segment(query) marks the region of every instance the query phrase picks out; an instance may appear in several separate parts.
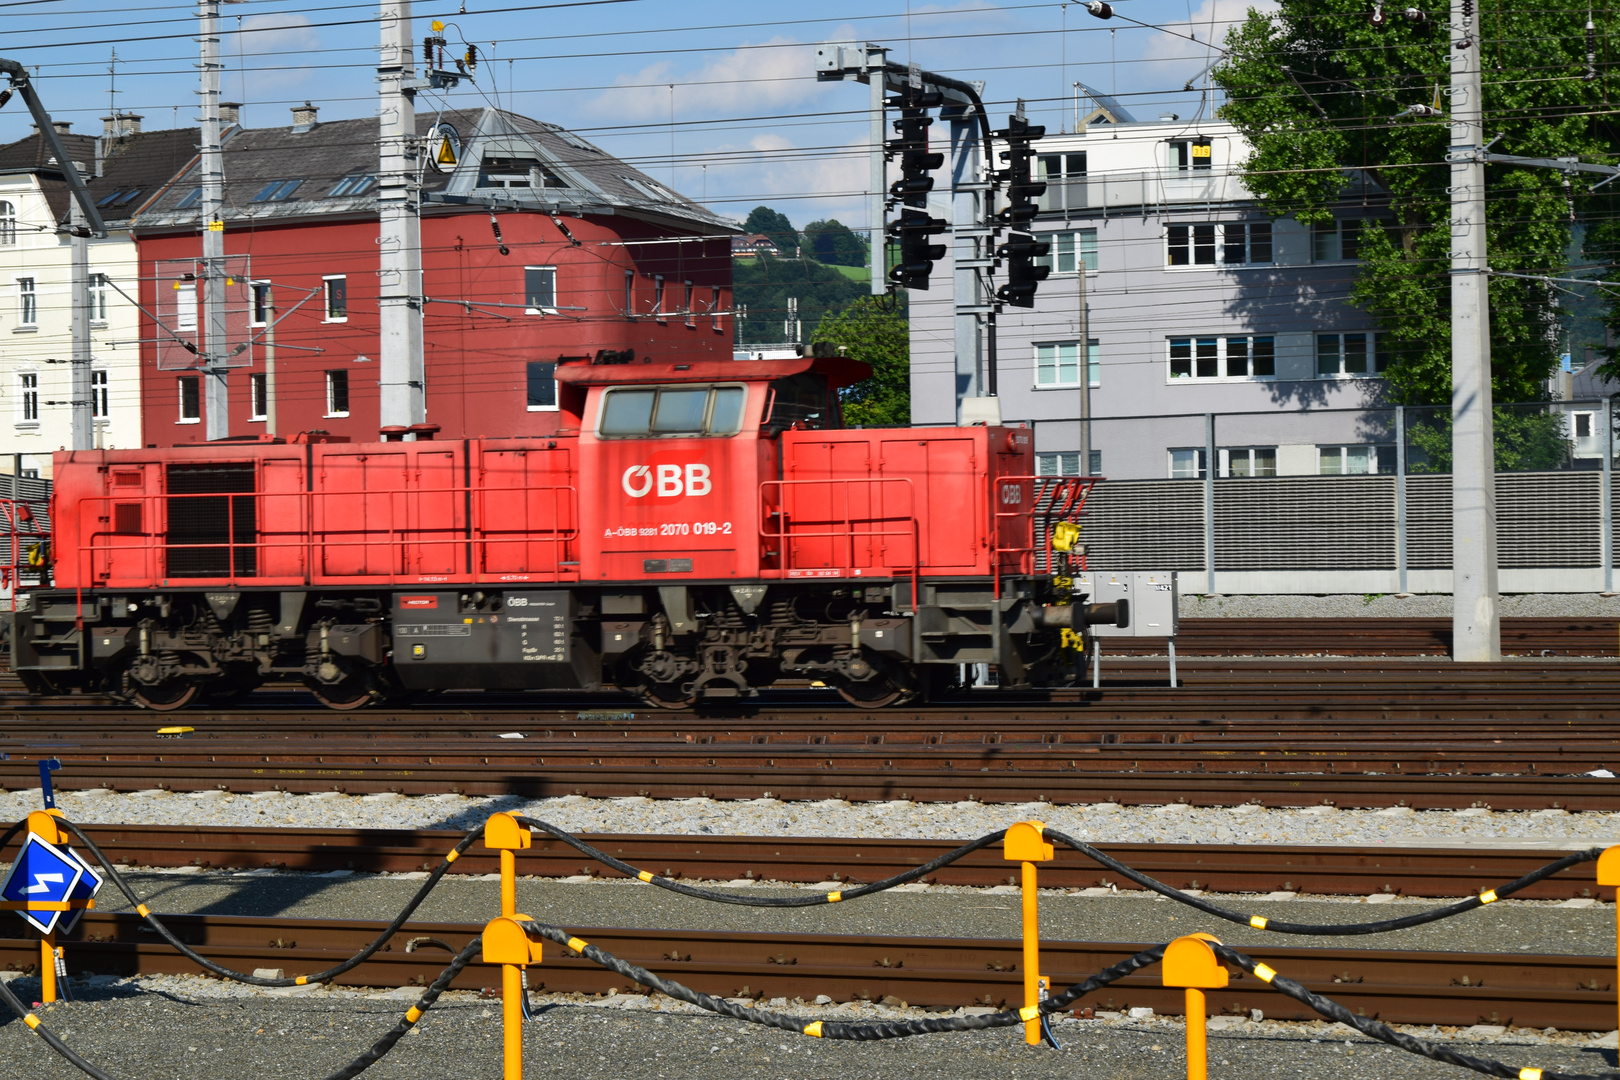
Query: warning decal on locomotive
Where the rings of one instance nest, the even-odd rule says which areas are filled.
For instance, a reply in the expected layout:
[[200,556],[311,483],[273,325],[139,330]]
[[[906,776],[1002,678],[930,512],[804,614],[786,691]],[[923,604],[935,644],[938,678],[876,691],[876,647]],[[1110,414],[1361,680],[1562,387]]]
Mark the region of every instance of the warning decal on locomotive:
[[398,598],[399,606],[403,609],[437,609],[439,597],[432,595],[403,595]]

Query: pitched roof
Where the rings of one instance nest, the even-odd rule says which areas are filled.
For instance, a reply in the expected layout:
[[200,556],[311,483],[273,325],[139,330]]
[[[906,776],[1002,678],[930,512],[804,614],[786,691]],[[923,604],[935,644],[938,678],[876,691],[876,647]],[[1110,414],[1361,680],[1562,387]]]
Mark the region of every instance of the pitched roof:
[[[32,173],[37,175],[40,187],[54,218],[59,221],[66,216],[70,194],[63,170],[56,160],[44,138],[36,131],[27,137],[0,147],[0,174]],[[84,167],[87,175],[95,159],[96,141],[93,137],[71,133],[58,135],[71,159]]]
[[201,129],[193,127],[139,132],[104,141],[100,176],[89,180],[87,186],[105,223],[124,226],[159,194],[167,183],[197,160]]
[[[462,146],[458,164],[450,174],[425,166],[421,174],[423,199],[430,214],[433,204],[493,204],[563,213],[622,214],[690,230],[736,232],[737,226],[565,130],[505,111],[486,108],[418,116],[417,133],[425,139],[441,121],[454,129]],[[304,130],[291,127],[239,130],[224,144],[225,220],[267,222],[323,215],[374,217],[378,209],[379,120],[369,117],[320,123]],[[193,163],[153,202],[136,215],[135,225],[142,229],[197,228],[201,209],[194,203],[182,207],[198,184],[198,165]],[[371,183],[354,183],[358,177],[372,177]]]

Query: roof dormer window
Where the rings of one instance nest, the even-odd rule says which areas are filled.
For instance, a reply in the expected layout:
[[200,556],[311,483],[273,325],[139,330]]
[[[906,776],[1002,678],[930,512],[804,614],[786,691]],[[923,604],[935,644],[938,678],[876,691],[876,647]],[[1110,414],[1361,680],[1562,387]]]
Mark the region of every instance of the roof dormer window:
[[369,174],[344,177],[335,185],[329,193],[329,197],[348,196],[357,196],[365,193],[377,184],[377,176]]
[[528,157],[510,156],[505,157],[487,156],[481,162],[478,187],[524,188],[533,187],[561,189],[569,186],[563,179],[537,159]]
[[293,180],[275,180],[268,183],[257,192],[251,201],[255,203],[282,201],[287,201],[303,181],[295,179]]

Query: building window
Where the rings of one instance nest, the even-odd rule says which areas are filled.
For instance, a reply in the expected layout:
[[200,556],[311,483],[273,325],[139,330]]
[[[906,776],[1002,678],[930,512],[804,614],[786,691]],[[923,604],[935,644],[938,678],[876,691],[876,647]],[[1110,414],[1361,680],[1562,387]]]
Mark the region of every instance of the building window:
[[555,411],[557,407],[557,399],[555,373],[556,367],[555,362],[535,361],[526,364],[527,402],[527,411]]
[[1388,360],[1387,354],[1375,345],[1375,335],[1368,333],[1317,334],[1317,375],[1321,378],[1380,376],[1387,368]]
[[713,314],[713,329],[718,332],[722,330],[721,303],[722,299],[721,288],[717,286],[711,286],[710,293],[710,310]]
[[1037,257],[1035,265],[1048,267],[1054,274],[1076,274],[1078,263],[1083,262],[1087,271],[1094,272],[1098,269],[1097,230],[1092,228],[1063,232],[1046,233],[1035,236],[1037,240],[1046,240],[1049,245],[1048,255]]
[[323,279],[325,288],[325,321],[331,322],[346,321],[348,316],[347,303],[346,276],[331,276]]
[[1193,140],[1172,140],[1167,143],[1169,167],[1179,172],[1210,170],[1212,163],[1212,145],[1209,139],[1195,139]]
[[17,219],[15,207],[10,201],[0,201],[0,246],[14,246],[17,241]]
[[252,305],[251,324],[257,326],[262,326],[266,325],[273,311],[272,284],[267,281],[259,281],[251,283],[251,301]]
[[1361,445],[1357,446],[1319,446],[1319,475],[1393,475],[1396,470],[1396,447],[1392,445]]
[[1167,226],[1167,266],[1265,265],[1273,262],[1272,225],[1270,221],[1251,221],[1198,224],[1175,224]]
[[552,267],[525,267],[524,273],[525,285],[525,306],[528,314],[538,314],[556,310],[556,269]]
[[1275,338],[1269,336],[1231,337],[1168,338],[1169,374],[1170,380],[1267,379],[1275,377]]
[[685,315],[685,324],[689,327],[695,326],[695,318],[693,309],[694,303],[694,284],[688,279],[684,284],[684,292],[683,311]]
[[1313,257],[1316,262],[1354,261],[1359,259],[1359,241],[1362,224],[1360,220],[1339,220],[1329,223],[1317,223],[1313,228]]
[[1205,475],[1205,464],[1206,454],[1204,448],[1169,448],[1168,453],[1170,478],[1175,479],[1202,479]]
[[[1078,387],[1079,383],[1080,346],[1078,342],[1036,344],[1036,388]],[[1099,343],[1095,338],[1087,342],[1087,364],[1090,387],[1100,387],[1100,368]]]
[[1238,447],[1220,448],[1220,475],[1224,477],[1273,477],[1277,475],[1277,448],[1273,446],[1263,447]]
[[626,318],[632,318],[636,317],[635,304],[635,271],[626,269],[624,276],[624,301],[623,310]]
[[200,377],[195,375],[184,375],[177,378],[179,412],[178,423],[196,423],[200,421]]
[[91,373],[91,402],[92,418],[97,419],[106,419],[110,416],[109,405],[109,372],[105,369],[93,369]]
[[349,415],[349,391],[348,372],[344,370],[328,370],[326,374],[326,398],[327,404],[326,417],[343,417]]
[[89,284],[89,297],[90,317],[93,322],[105,322],[107,318],[107,305],[109,285],[106,274],[95,273],[90,275]]
[[250,373],[249,377],[250,399],[250,421],[266,421],[268,413],[268,398],[267,375],[263,373]]
[[264,185],[253,197],[250,201],[256,203],[283,201],[289,199],[303,181],[295,179],[293,180],[274,180]]
[[39,419],[39,403],[38,374],[31,372],[19,373],[18,379],[19,393],[16,412],[17,423],[37,427]]
[[[1037,453],[1036,458],[1036,475],[1066,477],[1079,475],[1079,451],[1069,452]],[[1089,464],[1088,475],[1096,476],[1102,472],[1102,450],[1092,449],[1089,453]]]
[[1573,412],[1572,416],[1573,426],[1573,437],[1580,439],[1586,439],[1591,437],[1593,432],[1593,412]]
[[663,275],[654,275],[655,285],[652,312],[661,322],[664,312],[665,280]]
[[37,325],[37,303],[36,280],[31,277],[17,279],[19,294],[19,323],[24,326],[32,326]]
[[361,195],[370,190],[377,182],[376,175],[367,175],[348,176],[340,180],[329,193],[329,197]]
[[1085,151],[1061,154],[1043,154],[1038,156],[1035,180],[1046,183],[1046,191],[1037,199],[1040,210],[1048,212],[1082,209],[1086,204],[1086,188],[1084,183],[1087,171],[1087,156]]
[[178,202],[175,205],[175,209],[187,209],[196,205],[201,201],[203,190],[199,185],[190,189],[186,195]]

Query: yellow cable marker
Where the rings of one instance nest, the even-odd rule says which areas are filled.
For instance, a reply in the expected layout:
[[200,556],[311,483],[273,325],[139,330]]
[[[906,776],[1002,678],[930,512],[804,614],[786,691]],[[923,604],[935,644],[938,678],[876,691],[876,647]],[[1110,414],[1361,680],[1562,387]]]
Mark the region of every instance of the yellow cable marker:
[[145,904],[138,904],[136,911],[144,918],[150,916],[150,910]]
[[1255,965],[1254,974],[1269,984],[1278,974],[1274,969],[1263,963]]
[[576,937],[570,937],[567,943],[568,947],[576,952],[583,953],[588,946],[587,942]]
[[1030,1005],[1024,1007],[1019,1010],[1019,1015],[1020,1019],[1026,1022],[1036,1019],[1040,1014],[1040,1009],[1038,1005]]
[[649,871],[642,871],[636,876],[643,882],[649,883],[653,881],[654,875]]
[[308,976],[299,976],[295,978],[295,984],[300,986],[308,984]]
[[1249,925],[1256,929],[1265,929],[1268,924],[1268,920],[1265,916],[1253,915],[1249,921]]
[[[1491,903],[1497,901],[1498,897],[1495,890],[1489,890],[1479,895],[1478,899],[1482,905]],[[1536,1071],[1539,1077],[1539,1070],[1531,1070]]]
[[836,903],[841,901],[843,897],[842,891],[836,891],[826,894],[827,903]]
[[30,1029],[34,1029],[38,1028],[41,1022],[38,1017],[32,1014],[27,1014],[24,1018],[25,1023]]
[[815,1021],[808,1025],[803,1030],[803,1034],[813,1037],[822,1037],[822,1021]]
[[414,1024],[419,1020],[422,1015],[422,1011],[417,1006],[412,1006],[405,1015],[406,1022],[410,1024]]
[[445,864],[451,864],[460,858],[460,853],[453,849],[445,856]]
[[1542,1069],[1527,1067],[1520,1070],[1518,1075],[1520,1080],[1541,1080],[1542,1074]]

